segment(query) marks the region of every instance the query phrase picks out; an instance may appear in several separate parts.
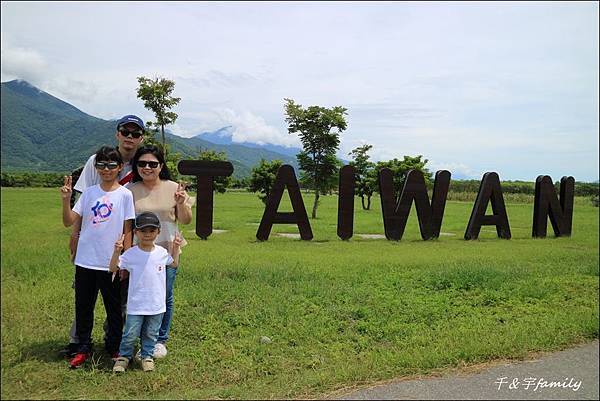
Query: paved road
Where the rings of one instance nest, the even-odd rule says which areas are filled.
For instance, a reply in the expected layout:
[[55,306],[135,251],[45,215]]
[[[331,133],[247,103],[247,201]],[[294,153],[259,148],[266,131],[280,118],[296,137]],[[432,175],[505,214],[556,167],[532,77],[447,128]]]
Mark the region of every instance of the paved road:
[[571,349],[545,355],[538,359],[519,362],[499,364],[474,374],[468,375],[463,374],[424,379],[400,380],[349,393],[337,398],[345,400],[402,399],[400,400],[427,399],[466,399],[477,400],[486,399],[531,400],[548,399],[599,400],[599,342],[596,340],[591,343]]

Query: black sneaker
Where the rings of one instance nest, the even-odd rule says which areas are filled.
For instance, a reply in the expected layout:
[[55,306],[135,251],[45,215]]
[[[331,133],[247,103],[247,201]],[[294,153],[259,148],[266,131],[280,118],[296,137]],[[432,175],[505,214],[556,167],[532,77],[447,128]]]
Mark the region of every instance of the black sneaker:
[[75,356],[77,353],[78,344],[74,343],[70,343],[58,352],[60,353],[58,354],[62,355],[67,358],[71,358]]

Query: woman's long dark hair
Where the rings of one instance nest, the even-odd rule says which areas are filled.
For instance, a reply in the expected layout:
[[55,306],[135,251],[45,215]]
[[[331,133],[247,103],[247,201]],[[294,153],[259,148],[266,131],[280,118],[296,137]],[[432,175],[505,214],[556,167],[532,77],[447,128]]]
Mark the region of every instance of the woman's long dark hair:
[[159,179],[164,180],[172,180],[170,172],[166,164],[162,150],[158,147],[154,145],[143,145],[137,149],[136,153],[132,159],[132,169],[133,175],[132,182],[143,181],[138,171],[137,163],[140,157],[145,154],[151,154],[155,156],[161,165],[161,170],[159,174]]

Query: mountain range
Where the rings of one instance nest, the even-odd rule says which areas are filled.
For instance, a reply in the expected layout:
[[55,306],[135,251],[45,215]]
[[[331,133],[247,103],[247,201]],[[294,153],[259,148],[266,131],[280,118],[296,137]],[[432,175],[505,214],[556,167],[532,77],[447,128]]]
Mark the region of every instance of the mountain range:
[[298,153],[302,151],[302,149],[294,147],[286,147],[267,143],[259,144],[246,141],[242,142],[234,142],[233,137],[234,127],[230,126],[227,126],[211,132],[203,132],[193,136],[210,142],[216,144],[228,145],[235,144],[242,145],[248,147],[262,149],[289,156],[295,158]]
[[[100,146],[115,143],[116,121],[97,118],[82,111],[70,104],[49,94],[22,80],[14,80],[1,83],[1,169],[6,171],[69,172],[82,165]],[[166,132],[166,140],[173,152],[179,152],[183,158],[195,159],[200,151],[208,149],[226,153],[229,160],[234,166],[234,178],[248,177],[253,166],[259,163],[261,158],[268,160],[280,159],[286,164],[291,164],[298,172],[298,167],[295,155],[300,149],[283,147],[275,145],[261,145],[249,143],[240,144],[232,142],[232,127],[225,127],[213,132],[204,132],[191,138],[184,138]]]

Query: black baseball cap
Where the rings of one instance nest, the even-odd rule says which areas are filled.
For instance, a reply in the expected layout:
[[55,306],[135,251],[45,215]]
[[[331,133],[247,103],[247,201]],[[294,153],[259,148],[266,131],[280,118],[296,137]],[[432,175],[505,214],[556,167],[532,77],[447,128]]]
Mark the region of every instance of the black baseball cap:
[[147,227],[153,227],[160,228],[161,225],[158,217],[155,213],[151,212],[142,212],[136,216],[134,224],[134,229],[141,229]]

